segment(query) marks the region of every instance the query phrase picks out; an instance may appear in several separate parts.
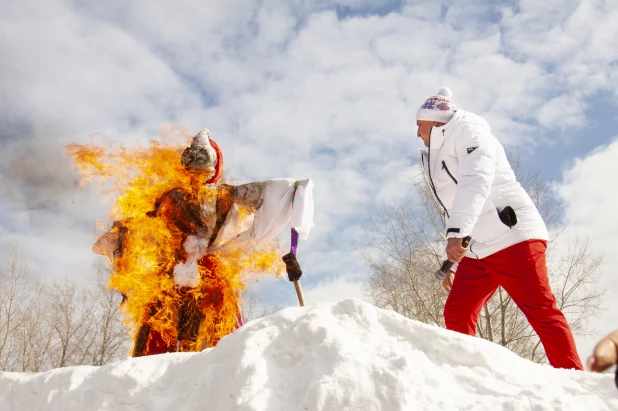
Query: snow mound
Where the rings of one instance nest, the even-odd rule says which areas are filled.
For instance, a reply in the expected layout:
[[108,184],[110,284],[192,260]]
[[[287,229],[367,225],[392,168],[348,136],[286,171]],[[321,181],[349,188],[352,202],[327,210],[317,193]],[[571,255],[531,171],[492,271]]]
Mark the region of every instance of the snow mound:
[[601,375],[571,370],[559,370],[522,359],[504,348],[480,339],[462,335],[407,319],[393,312],[380,309],[359,300],[347,300],[337,303],[301,308],[288,308],[268,317],[250,322],[231,335],[221,340],[216,348],[197,353],[177,353],[141,358],[131,358],[101,367],[86,366],[57,369],[38,374],[0,373],[0,402],[3,411],[22,410],[153,410],[301,410],[305,411],[386,410],[439,410],[462,409],[485,410],[605,410],[618,409],[618,394],[611,375]]

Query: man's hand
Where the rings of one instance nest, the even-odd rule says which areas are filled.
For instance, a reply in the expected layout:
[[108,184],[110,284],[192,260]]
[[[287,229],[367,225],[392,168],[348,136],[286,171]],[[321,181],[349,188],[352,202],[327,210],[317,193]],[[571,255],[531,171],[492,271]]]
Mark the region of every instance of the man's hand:
[[459,263],[463,258],[468,249],[463,247],[462,246],[463,238],[456,238],[452,237],[447,239],[446,252],[448,260],[455,263]]
[[442,281],[443,288],[449,293],[451,289],[454,281],[455,275],[455,273],[451,270],[450,269],[448,273],[447,273]]
[[599,342],[596,346],[591,357],[587,360],[587,367],[590,371],[597,372],[602,372],[612,366],[617,364],[618,360],[618,330],[615,330]]

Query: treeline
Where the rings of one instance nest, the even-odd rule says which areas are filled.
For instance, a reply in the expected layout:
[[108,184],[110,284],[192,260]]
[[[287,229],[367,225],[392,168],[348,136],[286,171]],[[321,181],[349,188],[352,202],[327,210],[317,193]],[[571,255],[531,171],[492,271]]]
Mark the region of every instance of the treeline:
[[[67,277],[43,279],[31,271],[26,257],[20,253],[17,245],[12,244],[6,252],[0,252],[0,371],[38,372],[60,367],[83,365],[99,366],[128,357],[132,346],[130,331],[122,323],[123,315],[120,308],[122,297],[117,291],[106,288],[110,272],[104,264],[95,265],[87,280],[78,282]],[[246,321],[271,314],[281,308],[261,299],[248,288],[244,294],[244,314]]]
[[127,357],[131,343],[129,334],[123,323],[119,305],[122,299],[118,292],[105,288],[110,273],[102,266],[96,267],[84,285],[65,277],[49,280],[43,280],[32,272],[25,257],[20,254],[17,245],[11,245],[9,250],[0,256],[0,371],[37,372],[59,367],[78,365],[101,365]]

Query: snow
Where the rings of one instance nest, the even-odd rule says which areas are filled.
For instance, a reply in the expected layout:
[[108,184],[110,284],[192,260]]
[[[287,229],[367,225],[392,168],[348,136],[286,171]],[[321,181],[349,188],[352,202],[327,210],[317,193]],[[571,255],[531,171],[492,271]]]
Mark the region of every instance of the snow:
[[101,367],[83,366],[57,369],[42,373],[0,373],[0,407],[3,411],[22,410],[154,410],[330,410],[472,410],[618,410],[618,393],[611,374],[595,374],[572,370],[560,370],[530,362],[493,343],[417,322],[358,300],[345,301],[302,308],[287,308],[273,315],[250,322],[220,341],[217,347],[198,353],[177,353],[139,358],[131,358]]

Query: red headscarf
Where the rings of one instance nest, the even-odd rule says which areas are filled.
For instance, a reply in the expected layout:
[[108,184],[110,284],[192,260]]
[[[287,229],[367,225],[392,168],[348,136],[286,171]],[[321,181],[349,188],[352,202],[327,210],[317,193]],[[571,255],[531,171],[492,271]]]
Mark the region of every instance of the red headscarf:
[[217,183],[222,174],[223,170],[223,164],[224,162],[222,153],[219,147],[215,141],[211,139],[209,139],[210,144],[214,149],[216,153],[217,158],[217,162],[215,167],[215,171],[211,179],[206,182],[209,184],[213,184]]

